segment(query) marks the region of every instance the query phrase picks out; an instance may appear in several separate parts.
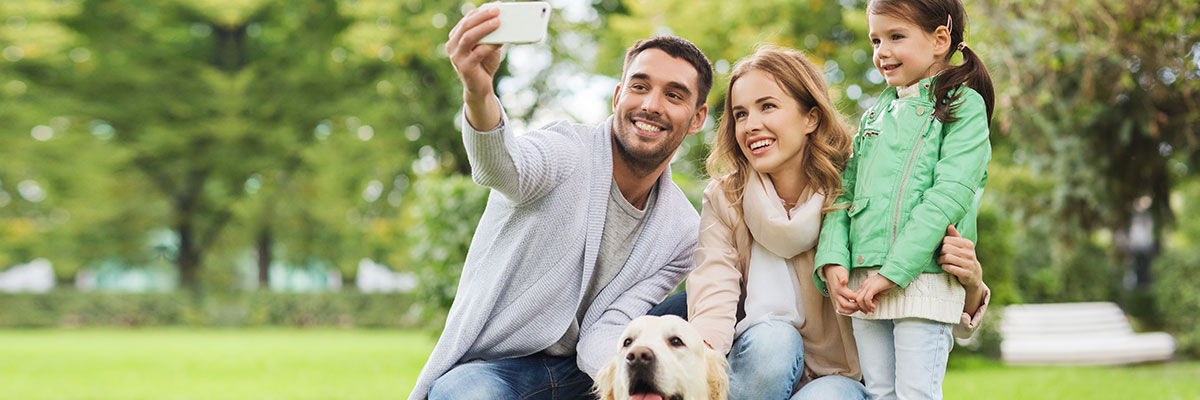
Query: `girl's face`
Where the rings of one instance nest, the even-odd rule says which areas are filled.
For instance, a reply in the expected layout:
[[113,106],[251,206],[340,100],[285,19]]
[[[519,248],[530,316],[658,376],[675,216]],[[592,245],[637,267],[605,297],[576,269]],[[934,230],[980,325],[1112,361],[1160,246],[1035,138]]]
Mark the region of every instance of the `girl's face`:
[[939,47],[939,41],[945,28],[941,27],[932,34],[926,32],[910,21],[888,15],[868,13],[869,35],[874,51],[873,60],[875,66],[885,79],[889,86],[907,86],[934,75],[941,70],[943,64],[940,60],[947,50],[941,47],[948,48],[948,30],[945,39],[946,43]]
[[759,70],[752,70],[738,79],[729,90],[735,124],[735,136],[740,149],[755,170],[772,175],[798,173],[802,171],[804,149],[807,144],[808,134],[816,130],[819,119],[815,110],[802,105],[785,91],[770,74]]

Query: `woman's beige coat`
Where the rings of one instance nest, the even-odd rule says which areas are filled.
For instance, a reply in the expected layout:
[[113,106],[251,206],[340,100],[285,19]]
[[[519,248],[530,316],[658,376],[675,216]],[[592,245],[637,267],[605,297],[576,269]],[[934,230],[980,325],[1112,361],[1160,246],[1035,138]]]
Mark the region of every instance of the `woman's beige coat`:
[[[695,253],[696,269],[689,275],[686,285],[689,320],[708,343],[723,354],[728,354],[732,345],[735,323],[743,317],[745,278],[751,246],[751,237],[739,211],[735,208],[714,179],[705,189],[702,204],[699,240]],[[852,333],[850,318],[837,314],[831,301],[819,292],[811,279],[816,248],[801,253],[790,260],[801,289],[797,300],[804,313],[804,322],[799,329],[804,341],[805,380],[827,375],[842,375],[857,380],[861,378],[856,347]],[[801,198],[807,198],[812,193],[804,193]]]
[[[713,179],[706,188],[703,196],[699,237],[695,255],[696,268],[689,276],[686,283],[689,322],[700,332],[702,338],[716,350],[728,355],[732,345],[735,323],[744,317],[745,281],[752,239],[740,212],[725,195],[717,181]],[[816,248],[798,254],[790,260],[801,292],[797,298],[804,313],[804,322],[799,328],[804,344],[805,381],[828,375],[841,375],[857,380],[861,379],[857,350],[852,331],[850,317],[837,314],[829,298],[822,295],[811,279]],[[984,286],[983,303],[973,315],[964,314],[960,324],[953,329],[956,337],[969,337],[979,325],[990,300],[990,291]],[[807,199],[812,192],[805,192],[800,198]]]

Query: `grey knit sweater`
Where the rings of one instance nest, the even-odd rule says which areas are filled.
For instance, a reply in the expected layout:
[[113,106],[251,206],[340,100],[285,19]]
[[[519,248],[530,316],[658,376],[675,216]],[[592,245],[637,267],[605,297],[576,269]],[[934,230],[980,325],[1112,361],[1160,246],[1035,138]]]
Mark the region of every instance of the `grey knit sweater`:
[[[425,400],[432,382],[458,363],[525,356],[536,353],[556,342],[570,325],[593,272],[598,253],[612,179],[611,117],[601,125],[583,125],[557,122],[519,136],[511,132],[506,114],[499,128],[486,132],[477,132],[463,119],[463,139],[475,182],[493,189],[468,251],[457,292],[443,332],[408,398]],[[581,323],[576,357],[580,369],[593,377],[602,364],[619,348],[618,337],[630,320],[642,315],[675,288],[693,267],[692,254],[696,243],[699,221],[698,213],[671,179],[669,169],[657,181],[659,197],[623,269],[596,297]]]

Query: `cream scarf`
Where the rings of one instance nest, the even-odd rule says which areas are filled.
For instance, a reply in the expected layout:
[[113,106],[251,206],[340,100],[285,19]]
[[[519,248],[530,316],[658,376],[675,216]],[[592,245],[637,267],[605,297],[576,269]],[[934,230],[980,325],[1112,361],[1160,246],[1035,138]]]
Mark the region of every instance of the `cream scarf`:
[[790,210],[785,210],[769,176],[752,172],[745,187],[742,204],[744,218],[753,240],[746,281],[745,317],[735,325],[735,335],[739,335],[754,324],[777,319],[800,327],[804,320],[803,308],[799,298],[799,281],[790,261],[795,256],[812,249],[816,246],[819,234],[824,197],[821,193],[816,193]]

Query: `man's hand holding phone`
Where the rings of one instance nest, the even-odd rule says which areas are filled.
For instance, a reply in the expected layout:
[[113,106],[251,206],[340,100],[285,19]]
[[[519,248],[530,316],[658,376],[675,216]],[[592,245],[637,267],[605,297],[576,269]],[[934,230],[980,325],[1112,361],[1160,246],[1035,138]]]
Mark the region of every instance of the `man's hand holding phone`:
[[464,87],[464,99],[467,122],[478,130],[489,130],[499,125],[501,117],[499,105],[494,99],[494,78],[503,57],[500,44],[479,44],[480,39],[498,29],[500,25],[500,9],[473,9],[451,29],[446,46],[446,50]]
[[451,30],[446,46],[446,50],[464,87],[464,100],[467,122],[478,130],[489,130],[499,125],[501,118],[501,111],[494,95],[494,77],[503,58],[501,45],[505,43],[530,43],[540,41],[545,35],[551,10],[549,4],[542,2],[509,2],[505,3],[487,3],[468,12]]

